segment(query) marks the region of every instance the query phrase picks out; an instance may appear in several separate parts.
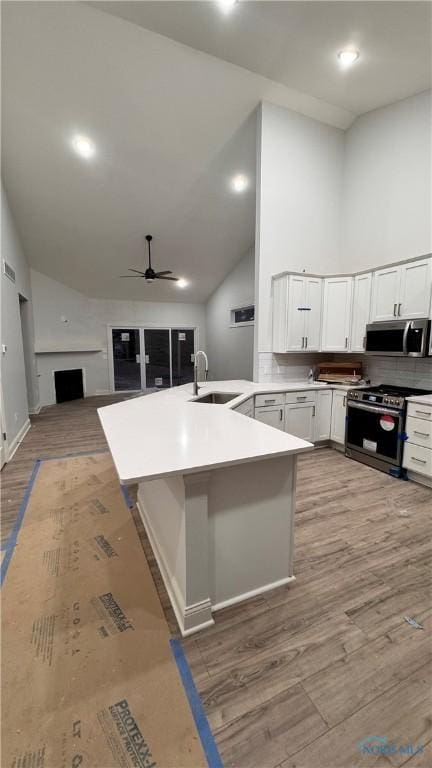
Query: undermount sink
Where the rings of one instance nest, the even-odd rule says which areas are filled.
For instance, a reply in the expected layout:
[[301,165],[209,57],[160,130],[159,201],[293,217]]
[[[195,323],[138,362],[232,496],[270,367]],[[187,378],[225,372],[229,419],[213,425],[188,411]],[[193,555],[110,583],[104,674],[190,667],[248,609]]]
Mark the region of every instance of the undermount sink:
[[195,403],[218,404],[225,404],[229,402],[242,394],[243,393],[226,393],[214,392],[207,394],[203,395],[195,399],[190,401]]

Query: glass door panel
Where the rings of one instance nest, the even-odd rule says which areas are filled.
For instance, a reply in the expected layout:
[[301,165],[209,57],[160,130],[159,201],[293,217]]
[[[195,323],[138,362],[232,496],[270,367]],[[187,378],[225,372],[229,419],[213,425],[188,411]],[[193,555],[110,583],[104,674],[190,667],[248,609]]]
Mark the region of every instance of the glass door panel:
[[140,350],[140,333],[138,329],[112,329],[113,358],[114,378],[114,388],[117,391],[134,390],[141,390],[141,373]]
[[145,358],[145,373],[146,387],[150,388],[155,387],[166,388],[171,386],[170,353],[170,331],[163,329],[144,329],[144,336]]
[[174,329],[171,331],[172,337],[172,349],[171,353],[172,367],[172,386],[178,386],[187,383],[192,382],[194,378],[194,329]]

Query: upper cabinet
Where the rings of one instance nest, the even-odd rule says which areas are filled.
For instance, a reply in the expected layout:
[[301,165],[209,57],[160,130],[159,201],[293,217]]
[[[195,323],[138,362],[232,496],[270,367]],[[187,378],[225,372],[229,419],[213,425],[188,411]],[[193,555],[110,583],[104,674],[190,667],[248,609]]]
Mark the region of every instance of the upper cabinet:
[[333,277],[324,279],[323,317],[321,347],[322,351],[335,352],[346,352],[349,347],[351,312],[352,286],[353,281],[352,277]]
[[278,353],[314,351],[331,352],[364,352],[367,322],[380,322],[398,319],[414,319],[431,317],[432,269],[432,258],[428,257],[378,269],[374,271],[355,275],[321,277],[304,274],[287,273],[273,279],[273,338],[272,351]]
[[355,276],[353,286],[352,318],[351,329],[351,342],[350,351],[363,352],[365,349],[365,342],[366,326],[370,318],[371,303],[372,283],[372,273],[367,273]]
[[320,343],[321,315],[322,307],[322,278],[299,275],[285,275],[274,280],[273,287],[273,352],[318,351]]
[[431,258],[377,270],[374,274],[374,282],[371,321],[385,321],[397,318],[413,319],[427,317],[429,316],[431,296]]

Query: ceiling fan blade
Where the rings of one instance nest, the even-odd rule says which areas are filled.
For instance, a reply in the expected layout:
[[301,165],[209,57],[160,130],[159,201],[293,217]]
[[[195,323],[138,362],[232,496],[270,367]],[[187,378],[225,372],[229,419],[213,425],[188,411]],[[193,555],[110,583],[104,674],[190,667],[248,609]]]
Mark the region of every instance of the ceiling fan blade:
[[145,272],[140,271],[132,268],[128,268],[128,271],[131,271],[143,276],[145,275]]
[[137,279],[144,277],[144,275],[121,275],[118,277],[123,278],[130,278]]
[[156,275],[157,277],[167,275],[171,275],[172,273],[172,271],[170,270],[166,270],[164,271],[160,271],[156,273]]
[[158,274],[156,274],[156,279],[166,280],[177,281],[180,279],[175,277],[162,276]]

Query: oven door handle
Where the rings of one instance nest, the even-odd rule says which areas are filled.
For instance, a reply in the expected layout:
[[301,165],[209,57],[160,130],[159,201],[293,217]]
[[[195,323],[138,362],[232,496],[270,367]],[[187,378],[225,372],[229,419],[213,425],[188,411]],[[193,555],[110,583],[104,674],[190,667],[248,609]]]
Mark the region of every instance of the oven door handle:
[[411,321],[407,321],[403,333],[403,355],[408,355],[408,335],[411,325]]
[[375,412],[381,414],[386,414],[394,416],[397,418],[401,418],[403,412],[396,410],[394,410],[376,405],[368,404],[368,405],[349,400],[348,403],[348,408],[353,408],[365,411],[371,412]]

